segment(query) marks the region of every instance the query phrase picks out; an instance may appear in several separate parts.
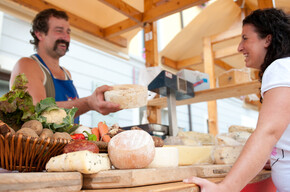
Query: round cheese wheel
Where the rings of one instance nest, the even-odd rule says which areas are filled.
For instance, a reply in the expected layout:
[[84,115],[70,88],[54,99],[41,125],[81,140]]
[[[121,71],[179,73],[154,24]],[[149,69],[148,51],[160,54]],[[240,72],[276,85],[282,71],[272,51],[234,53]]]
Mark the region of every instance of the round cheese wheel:
[[153,160],[148,166],[148,168],[168,167],[177,167],[179,162],[179,157],[178,148],[176,147],[156,147],[155,150],[155,155]]
[[148,92],[147,87],[141,86],[142,85],[129,84],[126,84],[122,85],[116,85],[112,86],[113,90],[108,91],[104,92],[105,100],[108,101],[115,103],[120,104],[120,108],[125,109],[141,107],[147,105],[147,100]]
[[111,161],[115,168],[124,169],[128,169],[145,168],[153,161],[155,153],[155,149],[153,140],[149,133],[142,130],[127,130],[129,131],[124,131],[118,134],[111,139],[108,145],[108,153]]

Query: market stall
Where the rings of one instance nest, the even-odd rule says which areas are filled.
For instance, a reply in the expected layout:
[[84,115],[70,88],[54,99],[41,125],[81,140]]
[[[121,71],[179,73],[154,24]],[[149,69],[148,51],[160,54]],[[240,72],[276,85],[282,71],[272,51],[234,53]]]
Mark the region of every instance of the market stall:
[[[6,0],[1,3],[1,8],[13,14],[19,15],[23,14],[29,21],[36,12],[46,8],[55,8],[67,11],[72,21],[71,25],[80,31],[72,35],[85,43],[91,36],[97,39],[88,41],[90,45],[94,41],[98,42],[95,46],[114,54],[127,52],[128,41],[143,27],[145,32],[146,67],[159,66],[159,56],[162,56],[162,64],[174,71],[182,69],[198,70],[209,74],[211,85],[209,89],[194,92],[194,97],[177,101],[175,105],[183,105],[205,101],[209,101],[209,115],[210,121],[209,132],[214,140],[218,132],[216,119],[217,107],[214,101],[218,99],[258,93],[260,84],[257,80],[218,87],[215,87],[216,76],[229,69],[239,69],[241,65],[238,61],[242,60],[235,50],[236,44],[239,37],[241,20],[249,11],[261,7],[272,7],[271,1],[218,1],[207,8],[170,43],[167,48],[160,53],[157,52],[156,20],[185,9],[203,3],[207,0],[166,1],[162,0],[144,1],[112,1],[108,0],[94,1],[80,1],[74,4],[70,4],[66,1],[57,1],[51,0],[41,1],[17,0]],[[237,156],[228,160],[225,156],[211,157],[217,143],[210,143],[211,145],[201,145],[193,149],[184,149],[184,146],[171,146],[187,154],[195,154],[192,162],[181,164],[182,161],[188,160],[189,156],[182,157],[175,154],[167,158],[168,152],[164,153],[165,157],[152,167],[148,167],[155,157],[157,159],[155,148],[160,147],[163,152],[169,150],[170,146],[166,146],[153,139],[149,139],[154,152],[146,146],[136,143],[127,143],[123,154],[131,152],[133,148],[130,144],[147,150],[153,154],[141,157],[142,161],[150,156],[150,161],[140,167],[120,166],[113,159],[113,154],[109,159],[108,155],[117,145],[110,147],[110,140],[127,131],[117,128],[110,128],[112,134],[106,141],[104,135],[108,135],[109,130],[98,138],[94,138],[93,131],[86,135],[86,139],[95,141],[99,153],[95,154],[88,152],[77,153],[73,151],[63,154],[63,149],[73,142],[71,138],[38,138],[41,132],[34,138],[30,135],[19,134],[14,136],[6,122],[0,122],[5,124],[1,129],[0,149],[1,153],[0,165],[10,173],[0,173],[0,190],[25,190],[30,191],[42,189],[68,191],[76,190],[93,191],[199,191],[198,186],[191,184],[183,184],[182,180],[191,176],[197,176],[209,179],[214,182],[220,182],[229,171]],[[163,97],[154,99],[148,102],[147,108],[150,113],[149,119],[150,123],[160,123],[160,109],[168,107],[167,98]],[[256,184],[247,186],[244,190],[249,191],[258,186],[261,191],[261,184],[266,188],[262,191],[275,191],[270,177],[271,171],[262,170],[251,182]],[[194,46],[186,41],[188,47],[184,46],[183,35],[192,36]],[[276,1],[277,6],[289,11],[286,1]],[[27,172],[39,171],[36,173],[11,173],[12,169]],[[88,16],[87,11],[94,7],[96,15]],[[212,25],[219,19],[224,19],[223,23],[217,27]],[[174,160],[174,166],[161,166]],[[208,150],[203,160],[197,159],[204,154],[204,149]],[[142,139],[135,135],[127,137],[128,141],[133,138]],[[78,164],[70,163],[80,159],[85,160]],[[95,168],[92,164],[96,165],[98,161],[102,166]],[[88,161],[87,155],[97,162]],[[233,150],[231,154],[240,154]],[[213,17],[209,17],[209,14],[214,12]],[[152,137],[148,133],[144,137]],[[50,172],[40,172],[45,169]],[[220,14],[224,8],[228,9]],[[65,165],[66,159],[70,162]],[[236,147],[231,146],[230,151]],[[220,163],[216,163],[219,157]],[[197,153],[196,150],[202,150]],[[63,166],[59,167],[62,162]],[[113,162],[113,166],[109,163]]]

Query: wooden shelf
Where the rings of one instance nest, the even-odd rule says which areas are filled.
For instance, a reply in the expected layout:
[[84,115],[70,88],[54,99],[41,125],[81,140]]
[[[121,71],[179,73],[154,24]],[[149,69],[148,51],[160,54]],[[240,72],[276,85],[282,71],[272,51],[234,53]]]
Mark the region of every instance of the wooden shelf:
[[[179,101],[176,101],[176,105],[185,105],[195,103],[208,101],[226,98],[232,97],[236,97],[251,94],[257,94],[261,91],[259,89],[261,85],[259,81],[255,80],[250,82],[233,85],[228,86],[224,87],[209,89],[195,92],[195,97],[192,98]],[[167,106],[167,98],[165,97],[161,97],[163,98],[159,98],[148,101],[147,107],[148,106],[162,108],[168,107]]]

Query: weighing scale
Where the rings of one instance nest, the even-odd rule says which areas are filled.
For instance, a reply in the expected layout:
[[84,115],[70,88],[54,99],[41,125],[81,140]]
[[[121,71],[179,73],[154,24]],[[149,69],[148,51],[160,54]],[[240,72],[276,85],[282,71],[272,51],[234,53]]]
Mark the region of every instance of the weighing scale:
[[178,132],[177,122],[176,109],[176,100],[180,100],[187,99],[194,97],[194,85],[186,80],[182,79],[175,75],[167,71],[163,70],[152,81],[148,86],[148,90],[152,91],[163,96],[167,97],[168,112],[169,126],[169,135],[172,136],[176,136]]

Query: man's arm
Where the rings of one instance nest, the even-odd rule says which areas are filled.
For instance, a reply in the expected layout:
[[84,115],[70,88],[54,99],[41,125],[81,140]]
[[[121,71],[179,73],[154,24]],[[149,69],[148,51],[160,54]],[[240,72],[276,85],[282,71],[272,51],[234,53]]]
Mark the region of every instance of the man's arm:
[[113,89],[109,86],[106,85],[99,87],[95,90],[93,94],[87,97],[82,98],[69,101],[61,102],[56,102],[59,107],[68,108],[77,107],[78,111],[76,112],[76,116],[78,116],[91,110],[95,110],[104,115],[106,115],[112,112],[115,112],[120,110],[119,105],[111,102],[106,102],[104,99],[104,92]]
[[44,80],[44,76],[42,71],[37,62],[30,58],[26,57],[24,57],[19,60],[14,67],[14,68],[11,74],[10,83],[10,88],[11,88],[14,82],[16,76],[23,73],[25,74],[28,80],[28,84],[27,85],[29,94],[32,96],[34,105],[40,101],[46,98],[46,92],[45,88],[43,84]]

